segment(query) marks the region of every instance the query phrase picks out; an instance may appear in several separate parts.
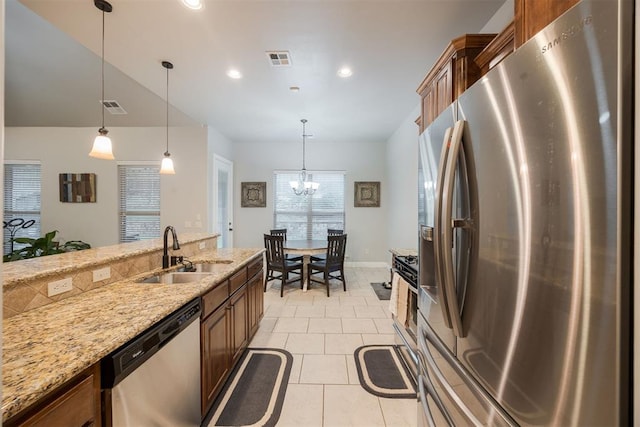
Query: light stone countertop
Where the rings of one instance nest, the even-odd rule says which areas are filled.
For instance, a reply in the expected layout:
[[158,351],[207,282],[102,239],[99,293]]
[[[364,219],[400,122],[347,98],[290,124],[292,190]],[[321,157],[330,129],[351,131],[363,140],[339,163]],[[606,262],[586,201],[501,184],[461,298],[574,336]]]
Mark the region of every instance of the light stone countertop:
[[398,256],[418,256],[418,252],[417,249],[397,248],[392,248],[389,250],[393,255]]
[[[159,238],[93,248],[50,256],[38,257],[14,262],[4,263],[2,269],[3,287],[7,287],[17,283],[26,282],[41,278],[48,275],[64,273],[86,267],[94,266],[98,264],[105,264],[158,250],[163,247],[163,239]],[[199,233],[182,233],[178,236],[180,244],[187,244],[215,237],[219,234]]]
[[200,296],[257,256],[261,256],[264,249],[252,248],[246,249],[236,248],[232,249],[215,249],[200,253],[191,260],[195,262],[222,260],[232,260],[226,267],[197,282],[175,285],[134,283],[135,279],[150,276],[151,272],[93,290],[4,320],[3,324],[2,385],[2,419],[5,420],[27,407],[92,365],[98,362],[105,356],[196,297]]

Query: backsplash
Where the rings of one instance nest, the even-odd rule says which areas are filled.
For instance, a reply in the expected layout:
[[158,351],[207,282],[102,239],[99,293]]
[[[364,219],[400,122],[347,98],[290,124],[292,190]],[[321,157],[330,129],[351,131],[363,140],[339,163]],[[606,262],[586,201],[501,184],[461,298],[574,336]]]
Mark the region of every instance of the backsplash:
[[[160,269],[162,265],[162,242],[157,239],[145,242],[137,242],[43,257],[39,259],[19,261],[3,264],[3,318],[8,318],[82,293],[150,271]],[[171,255],[180,255],[189,258],[205,250],[209,250],[217,246],[217,235],[196,235],[180,236],[181,250],[171,251]],[[48,283],[68,278],[72,278],[72,289],[59,295],[48,296]],[[93,270],[110,267],[110,278],[101,281],[93,282]]]

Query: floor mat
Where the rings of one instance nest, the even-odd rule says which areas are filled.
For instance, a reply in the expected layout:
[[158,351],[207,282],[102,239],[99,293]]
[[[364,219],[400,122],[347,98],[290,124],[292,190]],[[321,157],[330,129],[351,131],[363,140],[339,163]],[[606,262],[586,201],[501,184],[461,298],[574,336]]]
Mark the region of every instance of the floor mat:
[[373,289],[378,297],[379,300],[390,300],[391,292],[391,288],[385,288],[386,283],[371,283],[371,285]]
[[416,399],[415,385],[411,376],[401,359],[397,346],[393,345],[369,345],[360,347],[354,352],[355,361],[361,386],[370,393],[380,397],[391,398],[407,398]]
[[280,416],[291,369],[293,358],[291,354],[284,350],[278,349],[251,348],[247,349],[223,388],[211,411],[211,421],[202,425],[215,426],[248,426],[252,425],[269,426],[275,426]]

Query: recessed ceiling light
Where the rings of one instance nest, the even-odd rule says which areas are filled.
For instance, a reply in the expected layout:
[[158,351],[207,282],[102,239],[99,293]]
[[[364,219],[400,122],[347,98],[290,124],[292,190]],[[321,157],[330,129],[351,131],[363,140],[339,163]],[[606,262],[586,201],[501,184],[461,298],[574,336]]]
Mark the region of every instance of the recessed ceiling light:
[[300,87],[296,86],[292,86],[288,88],[291,89],[289,90],[295,93],[299,92],[300,91]]
[[235,69],[231,69],[227,71],[227,75],[231,78],[234,79],[238,79],[242,78],[242,74],[237,70]]
[[182,0],[182,3],[189,8],[194,10],[198,10],[202,9],[203,5],[201,0]]
[[338,76],[344,78],[350,77],[353,73],[351,69],[347,67],[342,67],[344,68],[340,68],[337,73]]

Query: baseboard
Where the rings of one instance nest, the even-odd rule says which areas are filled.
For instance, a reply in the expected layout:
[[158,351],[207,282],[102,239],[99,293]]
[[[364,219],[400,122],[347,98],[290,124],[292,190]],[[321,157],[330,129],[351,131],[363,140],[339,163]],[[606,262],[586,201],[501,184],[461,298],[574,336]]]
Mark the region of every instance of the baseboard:
[[388,263],[384,262],[345,262],[345,267],[350,267],[371,268],[390,268]]

